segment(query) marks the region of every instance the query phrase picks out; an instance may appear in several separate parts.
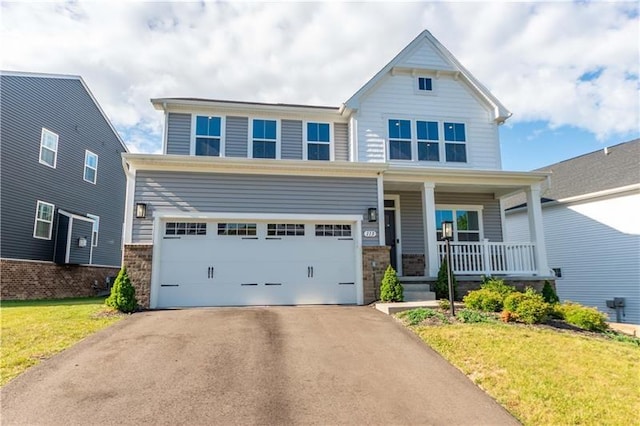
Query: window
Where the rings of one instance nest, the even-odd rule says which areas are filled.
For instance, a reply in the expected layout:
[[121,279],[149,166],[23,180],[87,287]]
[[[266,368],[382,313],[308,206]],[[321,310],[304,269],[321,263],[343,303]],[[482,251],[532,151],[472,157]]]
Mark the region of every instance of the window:
[[440,241],[442,237],[442,221],[452,221],[454,225],[454,241],[480,241],[480,211],[469,209],[461,208],[459,209],[440,209],[436,210],[436,219],[437,237]]
[[99,216],[90,214],[87,214],[87,217],[93,219],[92,238],[92,247],[96,247],[98,244],[99,224],[100,218]]
[[57,157],[58,143],[58,135],[42,127],[41,139],[40,152],[39,162],[53,168],[56,168]]
[[417,121],[416,123],[418,152],[418,161],[439,161],[439,146],[438,139],[439,141],[438,123],[431,121]]
[[96,182],[97,174],[98,156],[94,153],[90,151],[86,150],[85,152],[84,175],[84,180],[91,183],[95,184]]
[[315,236],[340,237],[351,237],[351,225],[346,225],[324,224],[315,225]]
[[53,219],[55,205],[41,201],[37,201],[36,213],[35,214],[34,235],[33,233],[34,238],[50,240],[51,239]]
[[220,117],[206,116],[196,116],[195,131],[195,149],[194,151],[196,156],[220,156],[221,148],[221,135],[222,121]]
[[330,125],[327,123],[315,123],[309,122],[307,125],[307,160],[330,160]]
[[253,119],[252,142],[252,158],[269,158],[276,159],[277,122],[274,120]]
[[256,236],[256,223],[218,223],[218,235]]
[[165,226],[165,235],[206,235],[206,223],[196,222],[167,222]]
[[305,234],[304,224],[267,224],[267,236],[304,236]]
[[412,142],[411,139],[411,124],[410,120],[406,120],[390,119],[388,123],[389,145],[389,160],[412,160],[411,149]]
[[466,162],[466,146],[465,125],[462,123],[455,123],[445,122],[444,125],[445,153],[446,162]]
[[423,77],[418,77],[418,90],[421,91],[432,91],[432,80],[431,78]]

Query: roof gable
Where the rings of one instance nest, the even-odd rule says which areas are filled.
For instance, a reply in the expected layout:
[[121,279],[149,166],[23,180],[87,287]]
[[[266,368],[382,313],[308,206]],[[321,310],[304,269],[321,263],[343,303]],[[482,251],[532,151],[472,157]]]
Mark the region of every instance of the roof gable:
[[485,102],[490,106],[493,111],[494,120],[500,123],[509,118],[512,114],[495,96],[470,73],[429,31],[425,30],[419,35],[401,51],[370,80],[345,102],[346,107],[352,109],[358,109],[361,98],[376,86],[382,80],[388,77],[396,68],[409,68],[423,71],[444,72],[454,73],[454,76],[462,81]]

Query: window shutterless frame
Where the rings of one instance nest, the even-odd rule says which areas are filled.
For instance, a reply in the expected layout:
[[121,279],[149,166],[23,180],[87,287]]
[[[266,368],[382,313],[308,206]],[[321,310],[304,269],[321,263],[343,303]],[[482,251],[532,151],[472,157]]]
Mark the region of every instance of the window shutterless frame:
[[39,156],[39,163],[55,169],[57,164],[57,156],[59,136],[55,133],[45,128],[42,128],[41,135],[41,140]]
[[[191,116],[191,124],[189,155],[196,156],[197,138],[203,137],[208,138],[219,139],[219,153],[218,157],[225,157],[225,148],[226,144],[225,140],[226,132],[226,117],[224,116],[211,114],[206,112],[194,112]],[[197,132],[198,117],[218,118],[220,123],[219,136],[198,135]]]
[[[304,143],[303,148],[303,160],[329,161],[335,161],[334,138],[334,130],[333,123],[316,121],[303,121],[303,139]],[[309,150],[314,148],[314,146],[319,149],[315,152],[322,155],[322,151],[328,151],[328,158],[315,158],[309,156]]]
[[92,232],[92,246],[95,247],[98,245],[99,227],[100,217],[96,215],[91,214],[87,214],[87,218],[88,217],[94,221],[93,223]]
[[[280,119],[274,118],[253,117],[249,117],[248,142],[248,158],[262,158],[281,159],[281,123]],[[254,142],[259,143],[275,143],[275,157],[254,157]],[[265,122],[275,122],[275,139],[273,139],[273,135],[270,129],[270,125]],[[254,126],[264,126],[264,129],[256,127],[255,132],[264,137],[254,137]]]
[[55,205],[53,204],[38,200],[37,203],[35,213],[34,228],[33,237],[38,239],[51,240],[53,225],[53,221],[55,209]]
[[96,184],[97,178],[98,155],[86,149],[85,153],[84,168],[83,175],[83,179],[89,183]]

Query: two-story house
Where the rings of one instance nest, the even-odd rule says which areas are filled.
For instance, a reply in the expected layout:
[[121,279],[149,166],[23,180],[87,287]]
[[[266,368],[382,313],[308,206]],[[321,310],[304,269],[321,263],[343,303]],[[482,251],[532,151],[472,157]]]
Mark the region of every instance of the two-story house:
[[0,232],[1,299],[31,299],[95,295],[96,288],[104,287],[105,278],[117,274],[121,263],[122,232],[126,183],[121,156],[127,149],[81,77],[4,71],[0,75],[0,96],[1,102],[0,125],[1,189]]
[[[292,304],[363,304],[375,300],[384,269],[391,263],[407,283],[412,280],[431,281],[436,277],[445,251],[440,238],[442,221],[454,221],[453,266],[456,273],[472,280],[488,274],[535,281],[548,275],[541,222],[539,191],[548,174],[501,171],[498,127],[511,113],[452,56],[427,30],[422,33],[341,106],[334,107],[184,98],[151,99],[155,108],[165,113],[163,155],[124,154],[127,176],[124,260],[144,307]],[[529,215],[531,241],[514,244],[504,242],[500,198],[524,190],[532,206]]]

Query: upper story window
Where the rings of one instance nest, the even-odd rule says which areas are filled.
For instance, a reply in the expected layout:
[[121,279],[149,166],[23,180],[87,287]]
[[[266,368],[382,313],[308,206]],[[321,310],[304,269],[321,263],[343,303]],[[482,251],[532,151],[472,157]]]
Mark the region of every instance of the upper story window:
[[388,123],[389,147],[389,159],[394,160],[412,160],[412,154],[411,121],[409,120],[390,119]]
[[418,161],[439,161],[439,146],[438,139],[439,141],[438,123],[431,121],[416,121],[417,135],[418,157]]
[[445,122],[444,125],[445,153],[446,162],[467,162],[466,153],[466,146],[465,125],[462,123]]
[[88,182],[95,184],[96,182],[97,176],[98,156],[94,153],[88,150],[85,151],[84,172],[83,179]]
[[200,156],[221,156],[221,137],[222,121],[221,117],[207,116],[196,116],[195,131],[195,155]]
[[432,92],[433,90],[432,79],[427,77],[418,77],[417,82],[418,86],[418,90],[421,92]]
[[53,217],[55,206],[52,204],[37,200],[34,228],[34,238],[50,240],[53,226]]
[[98,241],[99,227],[100,217],[96,215],[91,214],[87,214],[87,218],[88,217],[93,220],[92,233],[92,246],[95,247],[98,245]]
[[328,123],[324,123],[308,122],[306,128],[307,158],[309,160],[331,160],[331,149],[330,126]]
[[470,206],[466,207],[447,209],[436,209],[436,219],[437,237],[439,241],[442,237],[442,221],[452,221],[454,226],[454,241],[476,242],[481,240],[481,207],[476,207]]
[[57,134],[46,129],[42,128],[40,149],[39,162],[53,168],[56,168],[57,157],[58,143],[59,138]]
[[252,158],[269,158],[274,159],[276,158],[277,144],[277,120],[253,119],[252,124],[252,146],[251,150],[252,154]]

